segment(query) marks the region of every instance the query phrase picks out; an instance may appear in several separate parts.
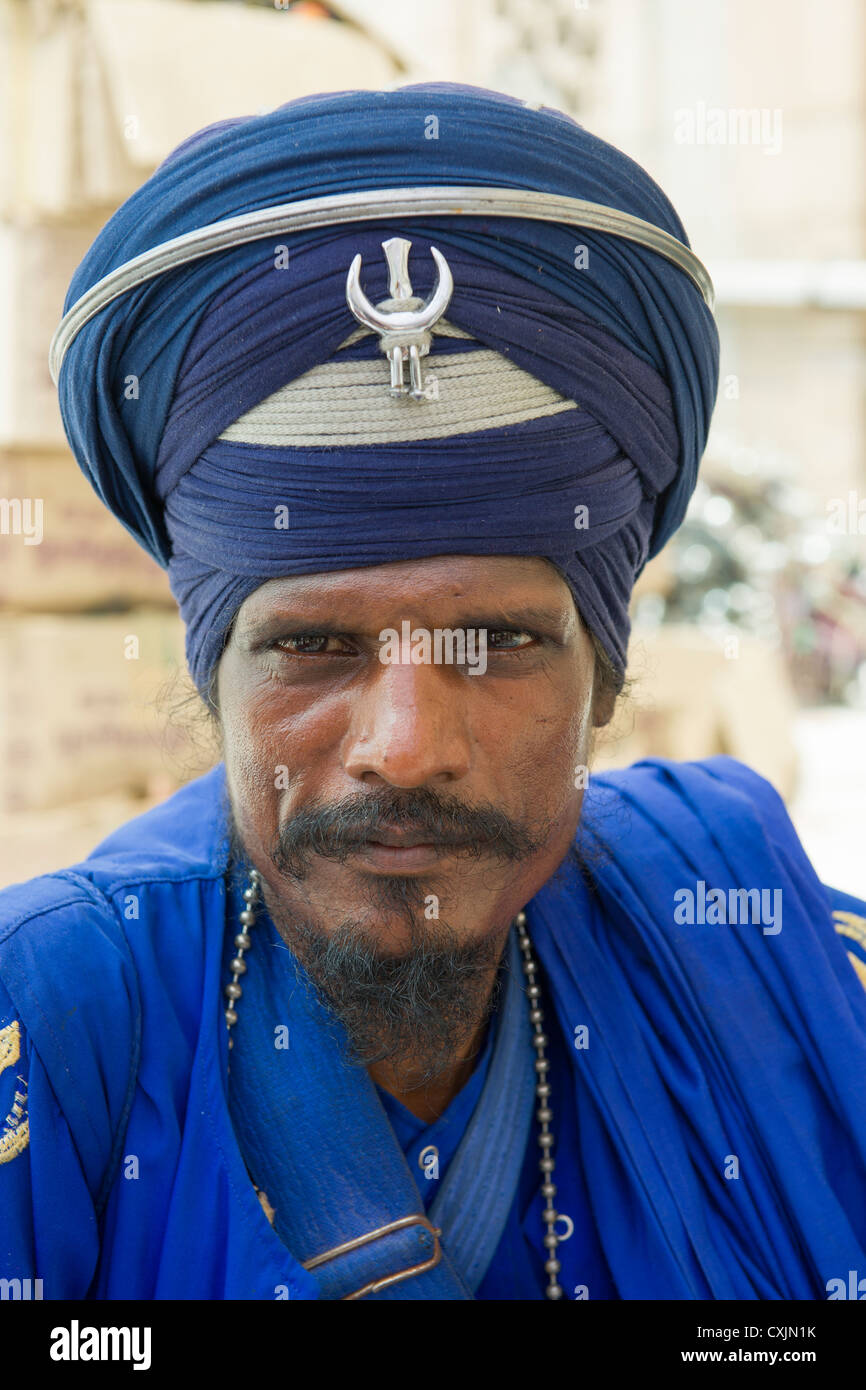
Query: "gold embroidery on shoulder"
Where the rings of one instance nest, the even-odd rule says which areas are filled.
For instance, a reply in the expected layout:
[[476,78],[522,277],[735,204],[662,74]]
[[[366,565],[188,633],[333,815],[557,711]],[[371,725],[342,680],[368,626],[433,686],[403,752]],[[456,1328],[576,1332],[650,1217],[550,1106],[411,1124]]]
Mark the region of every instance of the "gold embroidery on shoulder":
[[9,1066],[13,1065],[20,1058],[20,1025],[17,1019],[0,1030],[0,1074]]
[[866,962],[851,952],[847,952],[848,957],[852,964],[865,990],[866,988]]
[[[25,1149],[29,1142],[29,1121],[26,1114],[27,1094],[27,1080],[19,1074],[17,1078],[23,1089],[16,1089],[12,1108],[5,1118],[4,1126],[0,1139],[0,1164],[10,1161]],[[20,1023],[15,1020],[0,1031],[0,1073],[20,1059]]]
[[859,916],[845,910],[838,909],[833,911],[833,916],[837,933],[848,936],[866,949],[866,917]]
[[275,1217],[275,1210],[271,1205],[265,1192],[261,1189],[255,1188],[259,1200],[270,1224],[273,1226]]

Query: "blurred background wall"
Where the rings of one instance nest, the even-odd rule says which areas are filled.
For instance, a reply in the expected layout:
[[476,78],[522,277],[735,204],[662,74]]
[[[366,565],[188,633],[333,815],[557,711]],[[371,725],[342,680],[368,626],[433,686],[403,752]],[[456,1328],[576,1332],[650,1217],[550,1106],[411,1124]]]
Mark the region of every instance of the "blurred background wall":
[[165,577],[98,502],[68,451],[45,358],[71,275],[104,221],[182,138],[220,116],[261,112],[303,93],[441,79],[477,83],[560,108],[643,164],[669,194],[716,285],[722,356],[719,400],[699,486],[684,527],[641,577],[634,595],[630,697],[598,744],[597,765],[618,765],[652,754],[688,759],[726,751],[752,764],[776,784],[823,879],[866,896],[866,193],[866,11],[861,0],[835,0],[823,7],[799,0],[443,0],[0,0],[0,885],[76,861],[113,828],[209,765],[214,751],[187,727],[182,631]]

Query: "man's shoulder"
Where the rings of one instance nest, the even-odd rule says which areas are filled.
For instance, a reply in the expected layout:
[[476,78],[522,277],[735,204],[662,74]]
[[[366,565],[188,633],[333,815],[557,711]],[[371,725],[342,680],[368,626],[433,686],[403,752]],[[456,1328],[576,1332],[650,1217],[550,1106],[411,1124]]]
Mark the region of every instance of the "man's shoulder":
[[163,897],[191,880],[222,882],[227,848],[224,842],[224,768],[221,764],[148,811],[117,828],[80,863],[0,889],[0,978],[21,1009],[33,1020],[35,1000],[42,1000],[34,1012],[57,1013],[65,999],[76,994],[81,1004],[92,994],[103,1010],[119,1007],[136,992],[135,938],[152,932],[163,915]]
[[91,880],[71,868],[44,874],[0,890],[0,979],[6,975],[12,961],[21,961],[22,974],[27,965],[35,975],[39,959],[57,976],[76,961],[101,958],[106,949],[116,949],[121,933],[116,914],[107,898]]
[[684,829],[692,819],[706,827],[739,825],[747,836],[751,829],[778,848],[804,853],[784,801],[772,783],[752,767],[728,755],[713,755],[700,760],[682,761],[660,757],[647,757],[626,767],[591,772],[588,789],[587,820],[611,814],[626,814],[632,808],[649,822]]
[[[689,825],[733,829],[737,840],[728,839],[729,848],[737,845],[741,854],[747,854],[763,841],[798,873],[797,885],[803,892],[810,883],[820,896],[822,910],[813,920],[813,924],[826,920],[842,943],[861,983],[866,989],[866,900],[822,882],[801,841],[782,798],[771,782],[751,767],[728,755],[718,755],[686,763],[653,756],[623,768],[610,769],[594,774],[596,820],[603,824],[606,814],[616,817],[634,807],[647,824],[681,831]],[[651,843],[647,852],[652,856],[655,847]]]
[[[63,870],[8,887],[0,893],[0,1032],[14,1040],[26,1073],[33,1081],[37,1057],[49,1081],[54,1101],[67,1121],[93,1193],[98,1189],[111,1147],[113,1135],[131,1091],[137,1063],[142,997],[136,967],[117,912],[96,886],[73,870]],[[51,1123],[43,1120],[31,1085],[30,1124]]]
[[729,755],[719,754],[696,760],[683,761],[662,757],[647,757],[621,768],[611,768],[591,773],[590,781],[615,790],[626,796],[650,800],[665,789],[687,800],[696,793],[716,799],[722,803],[745,797],[754,803],[768,807],[784,807],[783,800],[771,782],[752,767]]
[[[122,1113],[136,1069],[145,995],[159,1010],[159,991],[182,1003],[199,998],[207,935],[215,898],[224,893],[221,867],[224,771],[222,764],[150,810],[120,826],[79,863],[0,890],[0,1025],[16,1029],[41,1058],[59,1103],[75,1125],[75,1135],[103,1133],[92,1116],[101,1111],[94,1097],[107,1096],[113,1117]],[[171,971],[161,970],[168,949],[174,952]]]

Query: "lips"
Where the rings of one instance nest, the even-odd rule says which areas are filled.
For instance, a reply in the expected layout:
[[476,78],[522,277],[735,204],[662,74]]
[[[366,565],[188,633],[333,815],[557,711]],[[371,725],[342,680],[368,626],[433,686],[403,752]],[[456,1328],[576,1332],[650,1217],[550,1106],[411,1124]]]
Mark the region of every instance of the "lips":
[[449,852],[449,847],[430,841],[429,832],[403,827],[378,829],[375,834],[358,847],[357,859],[369,868],[387,873],[421,871],[436,867]]
[[403,828],[379,829],[366,842],[367,844],[380,845],[401,849],[421,846],[430,847],[434,844],[427,832]]

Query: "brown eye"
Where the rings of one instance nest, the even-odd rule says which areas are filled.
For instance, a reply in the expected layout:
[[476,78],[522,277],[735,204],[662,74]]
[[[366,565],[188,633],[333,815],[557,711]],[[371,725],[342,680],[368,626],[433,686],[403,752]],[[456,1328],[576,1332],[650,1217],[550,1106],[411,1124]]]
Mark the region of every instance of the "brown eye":
[[281,639],[275,644],[277,648],[291,655],[301,655],[320,654],[324,651],[324,647],[329,641],[336,640],[324,634],[303,634]]
[[[487,644],[497,646],[501,650],[518,649],[528,645],[534,640],[534,634],[524,630],[498,629],[490,629],[487,635]],[[512,639],[524,637],[529,641],[520,643],[512,642],[510,647],[506,645],[501,647],[495,639],[501,638]]]

